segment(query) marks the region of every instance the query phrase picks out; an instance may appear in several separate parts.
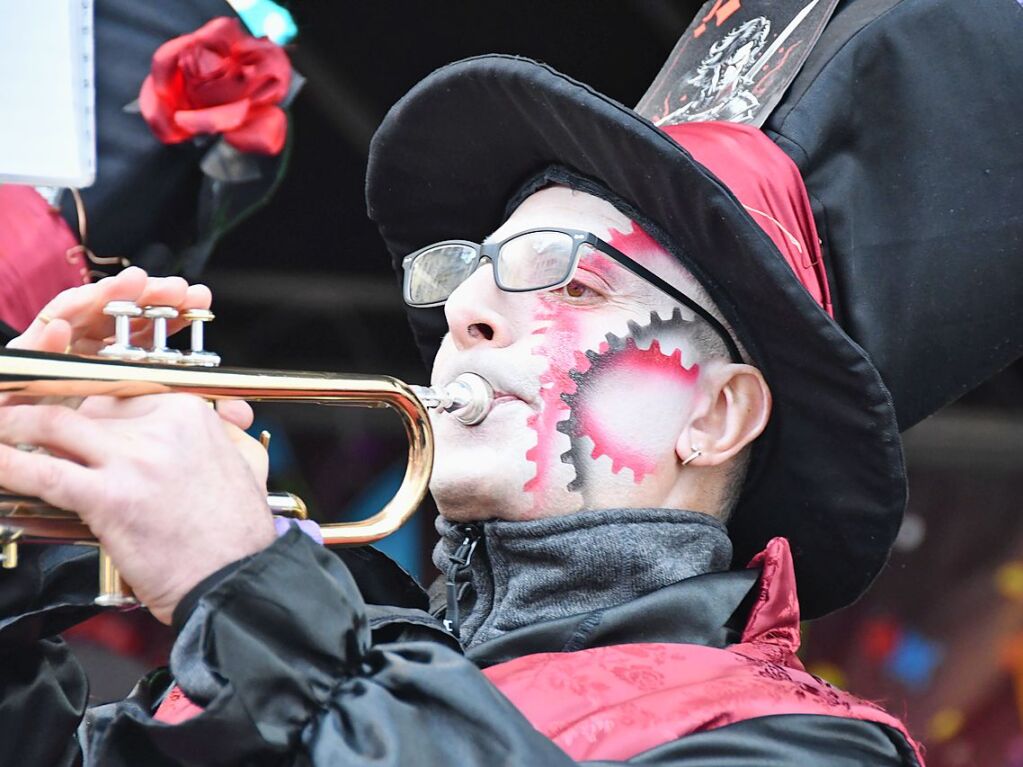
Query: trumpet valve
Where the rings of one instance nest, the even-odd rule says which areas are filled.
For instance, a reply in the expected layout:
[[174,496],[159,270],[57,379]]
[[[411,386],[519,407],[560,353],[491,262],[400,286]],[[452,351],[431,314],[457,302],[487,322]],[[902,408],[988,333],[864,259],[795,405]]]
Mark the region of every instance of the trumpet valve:
[[204,348],[204,324],[213,320],[215,316],[211,311],[203,309],[192,309],[185,312],[182,317],[191,323],[191,348],[182,358],[182,364],[206,367],[215,367],[219,365],[221,360],[219,355]]
[[167,320],[178,318],[178,311],[172,307],[166,306],[148,306],[143,311],[143,316],[153,321],[153,348],[146,353],[145,357],[146,361],[169,364],[175,364],[181,362],[183,356],[181,351],[167,347]]
[[115,320],[115,342],[99,350],[99,355],[110,358],[131,361],[138,361],[144,359],[147,354],[145,350],[130,343],[130,319],[142,316],[143,310],[131,301],[111,301],[105,305],[103,312],[109,316],[113,316]]

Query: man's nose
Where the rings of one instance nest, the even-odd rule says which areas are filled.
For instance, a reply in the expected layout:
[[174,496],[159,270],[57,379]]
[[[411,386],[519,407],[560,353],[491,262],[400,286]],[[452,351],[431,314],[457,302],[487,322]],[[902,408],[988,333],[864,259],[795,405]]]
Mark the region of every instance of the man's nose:
[[496,284],[491,263],[483,263],[473,274],[456,288],[445,303],[445,312],[450,334],[458,349],[465,349],[482,344],[486,344],[501,347],[511,344],[513,339],[512,323],[507,315],[505,304],[508,296]]

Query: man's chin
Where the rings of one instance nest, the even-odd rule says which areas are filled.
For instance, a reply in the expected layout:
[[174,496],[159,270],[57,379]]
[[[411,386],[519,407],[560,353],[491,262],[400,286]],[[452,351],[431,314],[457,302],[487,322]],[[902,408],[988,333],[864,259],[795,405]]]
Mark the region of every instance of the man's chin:
[[512,519],[520,516],[528,505],[529,499],[524,491],[499,480],[495,481],[495,475],[472,477],[464,474],[450,479],[435,475],[431,483],[431,493],[442,516],[453,522],[471,522],[497,518]]
[[515,518],[532,504],[531,496],[523,489],[535,472],[535,466],[524,458],[536,441],[535,433],[526,427],[527,413],[517,413],[510,406],[506,412],[512,419],[496,418],[493,423],[486,421],[479,427],[468,428],[445,419],[438,419],[434,426],[437,447],[430,488],[439,509],[445,518],[455,521],[471,521],[495,518]]
[[460,523],[483,522],[494,518],[483,513],[483,507],[478,506],[471,509],[467,509],[460,507],[451,508],[443,507],[438,502],[439,515],[451,523]]

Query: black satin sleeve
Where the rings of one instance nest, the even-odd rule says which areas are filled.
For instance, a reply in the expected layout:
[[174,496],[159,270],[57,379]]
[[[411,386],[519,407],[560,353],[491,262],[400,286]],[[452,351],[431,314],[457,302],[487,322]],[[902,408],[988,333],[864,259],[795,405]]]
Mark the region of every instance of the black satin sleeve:
[[522,715],[457,648],[456,642],[431,615],[409,606],[367,606],[349,569],[339,558],[293,529],[200,597],[172,652],[171,667],[185,694],[205,708],[201,714],[171,727],[152,720],[145,708],[127,701],[94,726],[88,757],[95,763],[111,767],[144,764],[192,764],[215,765],[262,764],[400,766],[416,765],[573,764],[558,747],[531,727]]
[[[142,764],[263,765],[371,765],[375,767],[508,765],[568,767],[577,763],[536,730],[460,651],[452,638],[431,616],[413,606],[414,598],[397,607],[367,606],[349,566],[294,530],[223,579],[198,599],[172,655],[172,669],[187,695],[205,708],[202,713],[173,727],[152,721],[145,707],[126,702],[96,726],[89,750],[93,762],[113,767]],[[693,750],[650,752],[634,760],[637,764],[684,765],[780,764],[773,755],[796,758],[787,764],[845,764],[823,758],[849,746],[836,742],[834,729],[815,737],[794,726],[776,731],[791,741],[779,746],[756,730],[746,743],[741,733],[712,742],[693,737]],[[896,765],[904,762],[880,759],[856,764]],[[850,732],[873,727],[853,721]]]
[[15,651],[10,649],[0,651],[0,733],[0,765],[31,765],[35,767],[61,767],[81,764],[81,755],[75,733],[86,707],[88,687],[84,672],[60,638],[34,642]]
[[[634,757],[627,763],[660,767],[790,767],[806,765],[826,765],[832,767],[923,767],[900,732],[879,724],[832,716],[799,714],[761,717],[687,736]],[[599,763],[587,763],[594,767]]]
[[65,643],[57,636],[59,632],[98,613],[93,603],[97,586],[96,551],[82,546],[21,546],[18,568],[0,571],[0,765],[27,765],[53,767],[80,764],[81,756],[75,734],[87,706],[88,688],[85,674]]

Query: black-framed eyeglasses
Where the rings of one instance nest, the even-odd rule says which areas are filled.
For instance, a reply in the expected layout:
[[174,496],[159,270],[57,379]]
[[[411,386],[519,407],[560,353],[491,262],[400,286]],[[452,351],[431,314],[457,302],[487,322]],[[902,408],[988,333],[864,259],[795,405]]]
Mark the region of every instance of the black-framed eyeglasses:
[[590,232],[572,229],[538,228],[524,231],[497,242],[475,243],[462,240],[448,240],[427,246],[405,257],[402,263],[404,274],[403,293],[405,302],[412,307],[430,307],[443,305],[457,287],[474,273],[484,258],[492,263],[496,285],[505,292],[529,292],[559,288],[571,282],[586,246],[607,255],[631,272],[690,309],[710,325],[723,341],[733,362],[743,362],[733,338],[715,317],[689,297],[628,256]]

